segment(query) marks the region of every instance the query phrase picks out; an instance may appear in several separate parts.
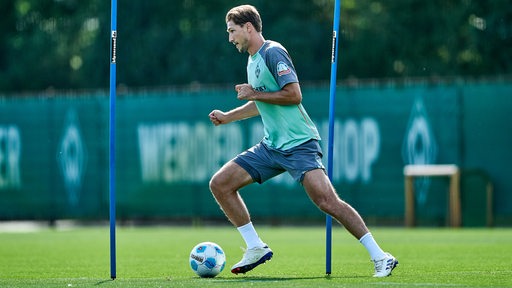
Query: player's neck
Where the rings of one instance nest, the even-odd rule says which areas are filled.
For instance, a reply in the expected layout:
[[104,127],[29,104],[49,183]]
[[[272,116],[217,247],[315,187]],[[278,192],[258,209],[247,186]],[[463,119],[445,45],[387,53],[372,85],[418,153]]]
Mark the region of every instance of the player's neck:
[[262,46],[264,44],[265,40],[262,34],[260,33],[258,33],[258,34],[254,36],[254,40],[251,42],[253,42],[250,46],[248,50],[248,53],[252,56],[256,54]]

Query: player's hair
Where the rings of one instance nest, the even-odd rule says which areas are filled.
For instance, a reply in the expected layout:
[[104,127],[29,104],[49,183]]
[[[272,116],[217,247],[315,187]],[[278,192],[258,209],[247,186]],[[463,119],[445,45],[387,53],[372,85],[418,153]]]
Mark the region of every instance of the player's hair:
[[248,22],[252,24],[257,32],[262,32],[262,21],[259,13],[255,7],[251,5],[242,5],[235,7],[228,11],[226,15],[226,22],[233,21],[237,25],[242,25]]

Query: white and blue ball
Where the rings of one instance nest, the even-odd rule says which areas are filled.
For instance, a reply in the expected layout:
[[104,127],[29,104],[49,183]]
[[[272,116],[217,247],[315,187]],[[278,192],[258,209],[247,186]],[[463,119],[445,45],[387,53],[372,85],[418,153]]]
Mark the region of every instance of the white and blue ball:
[[217,244],[212,242],[203,242],[198,244],[194,247],[190,253],[189,263],[193,271],[199,276],[205,278],[210,278],[214,277],[220,273],[224,269],[226,261],[226,257],[224,252],[221,247]]

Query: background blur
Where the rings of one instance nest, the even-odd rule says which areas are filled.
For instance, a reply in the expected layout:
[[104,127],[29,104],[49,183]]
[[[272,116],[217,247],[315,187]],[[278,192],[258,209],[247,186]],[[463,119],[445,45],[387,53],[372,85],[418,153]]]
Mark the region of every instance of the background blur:
[[[403,166],[407,164],[458,164],[461,170],[463,226],[512,225],[512,187],[510,167],[512,160],[512,6],[508,0],[386,0],[342,0],[333,182],[341,195],[358,209],[370,224],[402,225],[404,212]],[[302,84],[306,109],[320,128],[326,153],[332,24],[334,0],[293,1],[162,0],[118,2],[117,75],[118,88],[117,125],[117,172],[118,218],[128,221],[196,221],[225,220],[208,190],[208,180],[221,165],[262,138],[261,124],[258,118],[215,128],[209,123],[207,115],[213,109],[230,109],[240,104],[233,92],[233,85],[246,81],[245,66],[248,55],[239,53],[227,40],[225,13],[235,5],[249,3],[261,10],[264,38],[281,42],[291,54]],[[53,220],[63,219],[100,220],[108,218],[108,152],[110,0],[13,0],[0,2],[0,206],[0,220]],[[256,183],[242,190],[254,217],[272,223],[324,222],[323,216],[309,201],[302,188],[285,174],[261,186]],[[447,178],[423,178],[416,181],[416,212],[419,225],[445,225],[447,221]]]

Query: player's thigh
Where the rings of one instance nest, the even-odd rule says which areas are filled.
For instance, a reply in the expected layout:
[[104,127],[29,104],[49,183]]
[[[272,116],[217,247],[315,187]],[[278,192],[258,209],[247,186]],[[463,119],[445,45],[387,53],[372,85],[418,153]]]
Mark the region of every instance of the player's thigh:
[[339,198],[336,193],[329,179],[325,173],[323,169],[313,169],[315,170],[308,171],[305,175],[302,184],[311,200],[319,206],[327,205],[330,203],[336,203]]
[[229,191],[237,190],[253,182],[252,178],[246,170],[232,160],[225,164],[225,165],[214,174],[210,182],[210,189],[231,190]]

